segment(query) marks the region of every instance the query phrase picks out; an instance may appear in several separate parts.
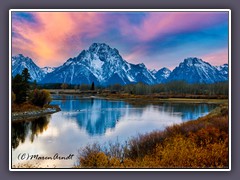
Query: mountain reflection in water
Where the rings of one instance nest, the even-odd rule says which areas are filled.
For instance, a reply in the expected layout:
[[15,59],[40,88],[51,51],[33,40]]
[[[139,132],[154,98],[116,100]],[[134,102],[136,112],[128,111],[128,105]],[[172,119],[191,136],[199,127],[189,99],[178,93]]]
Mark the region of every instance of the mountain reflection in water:
[[116,100],[110,100],[95,98],[83,98],[72,96],[56,96],[52,102],[52,104],[58,104],[62,111],[30,121],[12,122],[12,158],[13,164],[21,163],[23,162],[18,160],[18,155],[21,153],[26,153],[50,156],[56,153],[63,155],[76,154],[75,158],[71,161],[47,161],[41,162],[41,167],[72,167],[77,160],[78,150],[89,144],[97,142],[101,144],[110,141],[123,143],[130,138],[139,134],[147,133],[156,130],[163,130],[168,126],[176,124],[203,116],[216,107],[216,105],[206,104],[175,104],[165,103],[158,105],[149,104],[136,106],[130,104],[124,101]]

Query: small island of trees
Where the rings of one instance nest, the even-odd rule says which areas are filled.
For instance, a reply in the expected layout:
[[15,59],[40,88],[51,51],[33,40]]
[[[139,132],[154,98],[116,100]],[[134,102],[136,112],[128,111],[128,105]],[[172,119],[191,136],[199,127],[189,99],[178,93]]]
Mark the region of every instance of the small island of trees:
[[45,108],[56,108],[55,106],[51,106],[49,105],[52,99],[49,91],[44,89],[39,89],[38,90],[36,81],[30,82],[31,78],[27,68],[24,68],[21,74],[17,74],[16,76],[12,78],[12,112],[20,112],[36,110],[41,110]]

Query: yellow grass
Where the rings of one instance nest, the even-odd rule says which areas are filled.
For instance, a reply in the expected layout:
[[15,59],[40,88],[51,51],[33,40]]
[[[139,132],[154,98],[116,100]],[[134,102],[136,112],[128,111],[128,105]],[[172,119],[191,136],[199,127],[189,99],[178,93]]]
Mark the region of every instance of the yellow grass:
[[208,115],[197,120],[187,122],[169,127],[163,131],[157,131],[139,136],[128,141],[125,146],[120,146],[118,143],[114,144],[110,144],[108,148],[95,144],[91,146],[88,146],[81,150],[79,154],[79,165],[74,168],[228,168],[229,157],[228,124],[228,109],[227,105],[222,105]]

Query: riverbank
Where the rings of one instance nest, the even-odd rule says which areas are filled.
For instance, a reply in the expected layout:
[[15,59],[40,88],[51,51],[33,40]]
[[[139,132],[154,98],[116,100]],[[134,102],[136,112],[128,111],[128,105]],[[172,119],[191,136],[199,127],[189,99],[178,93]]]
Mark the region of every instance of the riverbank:
[[202,96],[200,95],[196,96],[190,95],[182,97],[180,96],[173,96],[151,95],[141,95],[123,94],[101,94],[97,96],[100,97],[113,100],[124,100],[130,103],[135,105],[139,104],[139,105],[147,103],[155,104],[170,103],[196,103],[194,104],[200,103],[217,104],[221,104],[228,103],[228,99],[220,97],[221,98],[218,98],[214,96]]
[[[17,108],[15,107],[12,111],[12,122],[15,121],[28,120],[39,117],[49,114],[50,114],[61,111],[62,110],[58,107],[60,106],[52,105],[48,105],[42,108],[36,106],[28,105],[27,105],[26,104],[24,108]],[[28,108],[26,108],[26,106],[27,106]]]
[[140,95],[125,93],[112,93],[109,91],[102,91],[102,92],[87,90],[89,91],[83,91],[68,89],[64,90],[56,89],[57,90],[52,89],[48,91],[53,95],[57,95],[68,96],[70,95],[75,96],[82,98],[86,98],[87,97],[92,98],[96,97],[97,98],[102,98],[112,100],[123,100],[135,105],[142,105],[148,103],[154,104],[171,103],[196,103],[194,104],[200,103],[217,104],[221,104],[228,103],[228,96],[222,95],[198,95],[186,94],[182,95],[178,94],[158,94],[144,95]]
[[138,136],[127,141],[125,146],[122,146],[118,143],[112,143],[107,147],[103,147],[98,144],[89,145],[80,151],[79,156],[79,164],[73,168],[223,168],[227,169],[229,166],[229,129],[228,108],[228,104],[222,104],[207,115],[196,120],[189,121],[178,125],[174,125],[167,128],[163,131],[156,131]]

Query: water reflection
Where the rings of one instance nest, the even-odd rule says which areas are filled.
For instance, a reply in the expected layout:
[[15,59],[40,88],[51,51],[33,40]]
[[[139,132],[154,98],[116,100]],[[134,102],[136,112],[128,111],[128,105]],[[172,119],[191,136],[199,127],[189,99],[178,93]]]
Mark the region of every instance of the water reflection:
[[13,122],[12,125],[12,148],[15,149],[19,146],[20,143],[24,143],[26,138],[28,135],[29,134],[30,141],[33,142],[35,137],[47,130],[50,119],[51,116],[49,115],[46,116],[37,118],[31,121],[27,121]]
[[60,107],[62,110],[62,115],[67,119],[76,121],[80,129],[86,129],[89,135],[103,135],[106,131],[107,129],[111,129],[115,127],[121,116],[125,114],[126,109],[130,108],[125,102],[121,101],[108,101],[108,100],[88,98],[88,99],[73,100],[65,101],[60,100]]
[[[81,99],[77,99],[73,96],[64,96],[61,100],[55,100],[54,104],[59,104],[62,111],[62,115],[65,119],[76,122],[80,129],[86,130],[90,136],[99,135],[104,135],[107,130],[113,130],[116,126],[117,123],[122,121],[123,119],[129,121],[135,120],[142,121],[148,121],[152,120],[160,122],[164,118],[172,123],[179,123],[183,121],[187,121],[192,119],[196,119],[208,113],[212,109],[217,105],[199,104],[177,104],[165,103],[161,105],[144,105],[140,107],[135,107],[123,101],[112,101],[103,99],[89,98]],[[174,118],[178,118],[178,122],[175,122]],[[144,113],[148,115],[143,117],[143,116]],[[59,99],[61,96],[56,98]]]
[[173,104],[169,103],[165,103],[161,106],[159,106],[159,108],[161,111],[168,112],[173,114],[177,114],[181,115],[181,117],[183,121],[194,120],[200,117],[205,115],[210,111],[216,107],[216,105],[214,104],[185,104],[179,104],[175,103]]
[[[154,130],[162,130],[168,126],[174,124],[178,124],[184,121],[197,118],[204,115],[213,109],[216,105],[200,104],[174,104],[166,103],[159,105],[155,105],[147,104],[143,106],[134,106],[123,101],[117,101],[93,98],[82,98],[71,96],[67,96],[63,97],[59,96],[57,100],[53,100],[52,104],[58,104],[62,111],[53,114],[48,116],[39,118],[32,121],[12,122],[12,158],[13,164],[19,163],[18,154],[27,152],[31,154],[36,154],[48,156],[57,153],[63,155],[67,155],[71,153],[78,155],[78,149],[95,142],[104,143],[110,141],[114,142],[117,140],[123,143],[130,138],[139,134],[150,132]],[[77,159],[73,159],[72,161],[45,161],[41,162],[41,167],[60,167],[64,168],[73,166]]]

